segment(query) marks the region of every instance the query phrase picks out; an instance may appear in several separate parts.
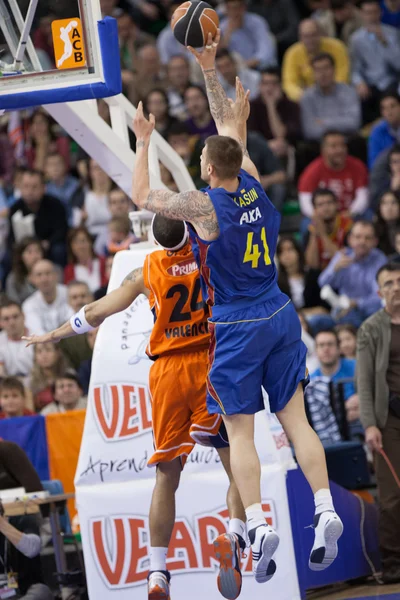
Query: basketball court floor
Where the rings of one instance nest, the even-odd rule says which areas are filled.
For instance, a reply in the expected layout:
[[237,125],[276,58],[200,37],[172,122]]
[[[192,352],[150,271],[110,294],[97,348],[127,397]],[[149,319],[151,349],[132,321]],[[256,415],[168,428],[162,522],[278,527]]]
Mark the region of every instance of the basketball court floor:
[[352,587],[348,586],[336,589],[335,591],[314,592],[308,596],[309,600],[366,600],[373,598],[376,600],[400,600],[400,584],[384,586],[371,584],[358,587]]

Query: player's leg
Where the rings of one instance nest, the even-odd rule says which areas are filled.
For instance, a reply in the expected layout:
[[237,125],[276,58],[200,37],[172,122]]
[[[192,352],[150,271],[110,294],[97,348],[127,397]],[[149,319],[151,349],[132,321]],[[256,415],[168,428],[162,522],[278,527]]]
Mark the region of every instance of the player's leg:
[[253,572],[258,583],[266,583],[276,572],[276,563],[272,558],[279,544],[279,538],[277,534],[266,522],[261,503],[261,467],[254,441],[254,415],[238,414],[238,415],[223,416],[228,435],[230,446],[230,463],[234,479],[238,488],[246,512],[248,534],[252,549],[253,565]]
[[276,413],[288,437],[293,444],[297,460],[314,494],[315,502],[315,516],[314,520],[315,532],[315,540],[310,556],[309,565],[312,570],[322,570],[328,567],[336,557],[338,552],[337,541],[343,532],[343,525],[334,508],[329,487],[329,482],[324,449],[319,438],[308,422],[305,410],[303,386],[300,384],[292,398],[282,410]]
[[322,570],[331,564],[337,554],[337,541],[342,532],[343,526],[333,507],[329,486],[325,456],[321,442],[309,424],[305,412],[303,385],[307,382],[306,355],[306,348],[301,339],[301,325],[292,303],[276,314],[270,322],[270,333],[278,342],[265,363],[264,386],[269,396],[271,411],[276,413],[286,433],[294,446],[297,459],[315,495],[316,512],[315,523],[315,542],[311,552],[309,566],[314,570]]
[[149,600],[169,600],[169,584],[170,578],[166,563],[166,557],[175,522],[175,495],[179,485],[182,466],[180,458],[176,458],[170,462],[159,463],[157,467],[156,481],[152,497],[149,517],[150,535],[150,559],[148,593]]

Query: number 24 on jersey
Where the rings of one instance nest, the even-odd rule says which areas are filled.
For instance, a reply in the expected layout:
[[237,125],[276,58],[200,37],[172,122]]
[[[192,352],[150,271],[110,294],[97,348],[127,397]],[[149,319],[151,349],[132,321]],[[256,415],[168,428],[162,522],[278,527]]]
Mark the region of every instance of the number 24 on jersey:
[[[259,249],[259,243],[253,243],[254,236],[254,232],[249,232],[247,236],[247,240],[246,249],[243,260],[243,263],[251,262],[252,268],[257,268],[259,265],[259,261],[263,253]],[[262,227],[260,236],[264,251],[263,256],[264,261],[267,266],[271,264],[271,262],[267,240],[265,227]]]

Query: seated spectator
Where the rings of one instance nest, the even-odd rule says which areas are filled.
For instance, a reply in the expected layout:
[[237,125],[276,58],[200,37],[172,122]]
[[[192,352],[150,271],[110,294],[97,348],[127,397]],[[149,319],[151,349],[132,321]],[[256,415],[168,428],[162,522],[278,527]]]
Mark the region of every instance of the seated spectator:
[[353,33],[362,26],[362,20],[360,11],[351,0],[330,0],[330,7],[319,12],[315,17],[319,23],[324,34],[329,37],[339,39],[347,46]]
[[382,12],[381,21],[383,24],[387,25],[400,29],[400,0],[381,0],[380,4]]
[[314,74],[311,65],[312,58],[321,53],[327,53],[333,56],[336,66],[336,82],[348,83],[349,77],[349,58],[346,47],[341,41],[331,38],[322,36],[320,27],[316,20],[308,19],[301,22],[299,29],[299,33],[300,41],[296,43],[287,50],[284,56],[282,69],[283,77],[283,88],[290,100],[299,101],[305,90],[309,87],[314,84]]
[[167,65],[167,92],[171,116],[183,121],[189,117],[184,100],[184,94],[186,90],[192,83],[190,79],[190,66],[188,57],[181,55],[171,57]]
[[30,279],[32,267],[39,261],[43,259],[43,248],[39,239],[31,237],[27,237],[22,239],[20,243],[16,245],[13,251],[13,266],[11,271],[6,280],[6,293],[9,298],[20,304],[21,304],[36,291],[36,289]]
[[184,96],[188,114],[189,114],[189,119],[185,122],[191,135],[198,136],[201,140],[205,141],[209,136],[217,134],[216,126],[210,112],[207,96],[204,90],[199,86],[192,85],[186,89]]
[[356,358],[357,336],[357,329],[353,325],[349,324],[343,324],[335,327],[335,331],[338,337],[340,353],[343,358],[355,360]]
[[65,265],[65,242],[68,226],[65,208],[59,200],[45,194],[45,187],[42,173],[35,171],[27,171],[22,175],[21,186],[21,198],[10,208],[10,241],[19,243],[24,238],[28,236],[35,236],[41,240],[42,244],[50,259],[61,266]]
[[379,117],[379,101],[381,93],[397,83],[400,71],[400,41],[397,30],[389,26],[381,24],[381,9],[378,0],[363,0],[361,7],[363,26],[352,35],[350,41],[350,51],[352,58],[352,81],[362,102],[363,114],[363,123],[370,123]]
[[54,401],[54,385],[56,378],[65,373],[67,366],[67,362],[60,348],[54,343],[49,342],[44,344],[35,345],[34,350],[34,363],[31,375],[31,387],[34,401],[34,405],[37,411],[40,411],[41,409]]
[[[111,274],[114,257],[114,255],[111,255],[106,258],[106,270],[107,284],[103,286],[97,290],[96,291],[94,295],[94,300],[98,300],[103,297],[107,294],[108,284]],[[74,336],[77,337],[82,337],[80,336]]]
[[85,281],[92,292],[93,292],[105,283],[105,262],[104,257],[97,257],[94,252],[93,240],[85,226],[69,230],[67,239],[68,251],[68,263],[64,270],[64,283],[67,284],[72,280]]
[[[141,241],[131,232],[132,225],[129,217],[125,216],[120,217],[113,217],[109,224],[109,235],[108,254],[115,254],[122,250],[129,250],[130,246]],[[102,285],[106,284],[106,277],[103,278]],[[98,286],[92,291],[96,291],[100,286]]]
[[33,353],[30,347],[26,348],[26,343],[22,340],[22,336],[29,334],[30,330],[25,327],[25,319],[20,305],[12,300],[5,300],[0,307],[0,322],[2,331],[0,333],[0,354],[1,376],[7,375],[28,378],[32,369],[33,363]]
[[[74,336],[64,339],[59,342],[59,347],[70,365],[77,371],[81,364],[92,357],[92,351],[88,343],[88,334],[83,334],[78,336]],[[80,281],[70,281],[67,286],[68,298],[68,305],[70,312],[70,316],[77,313],[87,304],[93,302],[94,298],[86,282]]]
[[395,252],[395,236],[400,226],[400,198],[398,193],[389,191],[382,195],[378,208],[376,216],[375,226],[378,243],[377,247],[388,256]]
[[281,81],[278,69],[273,68],[262,71],[259,89],[259,96],[251,102],[251,106],[250,115],[247,124],[249,129],[262,134],[268,142],[269,147],[278,156],[282,158],[287,156],[289,145],[295,143],[301,136],[301,130],[300,113],[298,104],[288,99],[282,89]]
[[253,13],[247,12],[246,0],[225,0],[225,16],[220,22],[221,38],[220,48],[226,48],[231,52],[237,52],[245,61],[248,68],[255,69],[263,69],[277,64],[276,47],[274,39],[271,33],[267,21],[263,18]]
[[[40,531],[41,519],[40,514],[26,514],[5,519],[0,509],[0,534],[1,560],[4,565],[9,564],[18,576],[16,584],[18,596],[22,600],[52,600],[54,597],[50,590],[44,583],[40,554],[41,546]],[[26,454],[16,443],[5,441],[0,441],[0,489],[4,490],[23,487],[28,494],[44,490],[38,475]],[[10,544],[5,543],[6,537]]]
[[372,130],[368,142],[368,160],[369,168],[372,169],[376,160],[383,151],[391,148],[395,142],[400,142],[400,97],[395,93],[388,93],[383,95],[380,101],[380,110],[382,119]]
[[366,166],[360,160],[349,155],[345,138],[342,133],[334,131],[326,131],[322,139],[321,148],[321,156],[313,161],[305,170],[300,177],[298,186],[300,206],[303,214],[311,219],[313,213],[312,198],[313,192],[319,187],[326,187],[333,191],[337,197],[340,211],[348,211],[352,215],[361,215],[368,209],[368,175]]
[[184,123],[179,123],[179,122],[172,125],[167,134],[167,141],[183,160],[190,174],[197,189],[204,187],[205,183],[201,178],[200,158],[204,143],[201,139],[197,139],[190,135],[189,127]]
[[357,327],[381,307],[381,301],[377,294],[378,287],[375,277],[380,267],[388,261],[385,255],[376,248],[377,240],[374,226],[371,222],[359,220],[354,224],[348,237],[348,247],[336,253],[327,267],[320,275],[318,281],[321,288],[326,285],[332,287],[339,295],[348,297],[348,308],[334,308],[332,315],[336,323],[350,323]]
[[[108,199],[108,203],[111,219],[118,217],[129,217],[129,213],[135,209],[130,198],[119,188],[115,188],[110,193]],[[97,256],[104,257],[108,254],[108,246],[110,242],[110,236],[108,228],[97,236],[94,246],[94,251]],[[176,124],[179,126],[182,124],[178,123]],[[137,238],[135,238],[138,242]]]
[[[315,336],[316,350],[320,365],[318,369],[311,374],[311,381],[322,378],[331,382],[337,383],[344,379],[355,379],[356,361],[351,359],[341,358],[340,353],[338,336],[334,330],[321,331]],[[359,420],[359,401],[358,396],[355,391],[355,383],[351,382],[347,382],[343,384],[344,398],[350,437],[354,439],[359,439],[363,434],[363,429]]]
[[28,132],[28,138],[25,147],[25,153],[27,162],[29,169],[44,172],[46,159],[49,153],[60,153],[63,157],[68,170],[70,166],[70,146],[68,138],[55,135],[51,119],[48,114],[43,111],[43,109],[37,109],[30,120]]
[[23,175],[27,169],[21,166],[17,166],[14,171],[12,181],[11,181],[7,191],[7,204],[10,209],[21,197],[21,183]]
[[148,114],[151,113],[155,116],[155,129],[164,137],[166,137],[166,133],[169,128],[176,120],[169,115],[169,105],[167,93],[161,88],[156,88],[149,92],[144,100],[144,109]]
[[152,89],[157,88],[164,87],[165,79],[159,52],[154,44],[147,44],[139,49],[138,54],[138,58],[135,71],[131,82],[128,87],[128,94],[129,98],[134,105],[137,105],[140,100],[143,100]]
[[[90,357],[81,363],[78,372],[78,377],[84,394],[88,396],[91,375],[92,363],[92,358]],[[91,350],[93,353],[95,343],[99,329],[100,328],[95,329],[90,331],[86,334],[88,343]]]
[[82,222],[89,231],[91,235],[95,237],[107,229],[107,225],[111,217],[108,200],[113,184],[110,178],[92,158],[89,163],[89,189],[85,192],[82,216]]
[[24,301],[22,308],[25,315],[26,325],[30,332],[38,333],[46,333],[58,327],[68,319],[70,315],[67,302],[67,291],[65,286],[58,283],[58,275],[53,264],[47,260],[40,260],[32,267],[31,276],[32,282],[37,289],[28,299]]
[[309,319],[314,315],[327,315],[327,305],[320,299],[320,289],[317,281],[319,272],[312,269],[307,269],[305,265],[304,255],[300,246],[292,237],[284,235],[278,240],[276,255],[278,267],[278,282],[280,289],[290,297],[296,309],[301,311],[303,316],[312,327]]
[[40,414],[45,415],[57,413],[64,413],[73,410],[85,410],[87,406],[87,398],[82,393],[82,387],[75,373],[67,371],[56,378],[54,386],[54,401],[43,408]]
[[400,192],[400,145],[396,144],[389,150],[382,152],[375,162],[374,166],[370,174],[370,184],[369,188],[371,208],[375,209],[378,207],[380,198],[387,191]]
[[0,419],[13,418],[11,417],[33,416],[35,413],[25,407],[25,403],[26,399],[25,394],[25,389],[23,383],[16,377],[5,377],[0,384]]
[[45,165],[45,172],[47,181],[46,188],[46,193],[62,202],[66,211],[69,224],[72,224],[72,211],[75,197],[80,189],[80,184],[79,180],[68,173],[64,157],[58,153],[47,154]]
[[335,83],[335,62],[330,54],[326,53],[315,56],[311,61],[316,84],[308,88],[304,93],[300,101],[303,133],[306,140],[320,140],[325,132],[333,129],[345,134],[355,134],[361,126],[361,106],[356,91],[346,83]]
[[299,22],[299,16],[296,4],[293,0],[250,0],[248,7],[249,12],[257,14],[265,19],[269,26],[271,31],[275,38],[277,43],[279,62],[281,62],[281,58],[288,47],[297,41],[297,34]]
[[258,71],[246,67],[242,68],[238,68],[235,59],[229,51],[225,48],[221,48],[217,53],[216,58],[216,66],[219,76],[222,85],[228,98],[235,100],[236,96],[236,78],[239,77],[243,85],[244,89],[250,91],[250,100],[252,100],[258,96],[260,78],[260,74]]
[[286,174],[280,161],[273,153],[266,142],[261,135],[253,131],[248,131],[247,136],[247,149],[252,160],[256,166],[260,177],[260,182],[272,202],[277,210],[281,211],[286,198]]
[[326,188],[317,188],[312,197],[312,202],[314,209],[313,216],[304,240],[305,254],[306,263],[311,269],[323,270],[329,263],[331,259],[337,251],[344,247],[347,234],[351,227],[352,223],[351,219],[345,214],[339,212],[337,199],[334,193],[330,190]]

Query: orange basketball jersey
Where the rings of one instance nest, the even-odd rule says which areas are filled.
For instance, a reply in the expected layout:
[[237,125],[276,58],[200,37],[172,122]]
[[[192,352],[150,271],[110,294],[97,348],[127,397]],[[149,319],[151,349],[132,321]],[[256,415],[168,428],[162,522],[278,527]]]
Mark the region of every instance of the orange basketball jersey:
[[176,252],[161,250],[153,252],[146,257],[143,269],[144,282],[150,293],[149,298],[150,306],[155,318],[155,322],[146,352],[151,359],[164,354],[185,351],[195,351],[209,346],[208,320],[208,309],[203,300],[201,289],[199,270],[189,243],[183,248]]

